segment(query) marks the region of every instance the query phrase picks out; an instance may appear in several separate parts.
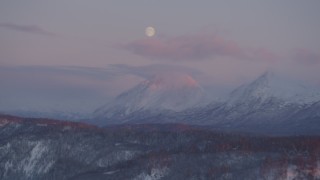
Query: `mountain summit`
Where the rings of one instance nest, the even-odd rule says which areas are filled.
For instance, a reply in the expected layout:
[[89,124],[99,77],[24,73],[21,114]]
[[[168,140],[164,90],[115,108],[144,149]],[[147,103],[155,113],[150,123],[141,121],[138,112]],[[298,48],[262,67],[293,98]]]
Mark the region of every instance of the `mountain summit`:
[[95,111],[96,118],[105,119],[121,119],[130,116],[134,113],[141,112],[150,114],[161,113],[161,111],[178,112],[194,107],[198,107],[204,105],[208,102],[206,93],[200,86],[197,81],[187,74],[177,73],[170,73],[168,74],[158,75],[144,81],[132,88],[116,97],[113,101],[107,104]]
[[276,74],[272,72],[266,72],[255,80],[249,84],[246,84],[240,87],[235,90],[230,94],[230,98],[228,100],[228,104],[242,104],[242,103],[255,101],[257,103],[263,103],[267,101],[273,100],[277,100],[282,102],[286,104],[299,104],[301,105],[306,104],[310,104],[315,102],[320,101],[320,94],[313,88],[302,84],[302,83],[292,79]]
[[[243,85],[230,93],[229,97],[224,103],[218,104],[214,104],[187,115],[184,119],[188,119],[188,122],[195,124],[199,122],[206,125],[213,125],[217,127],[237,130],[280,133],[316,133],[319,129],[319,113],[320,94],[318,90],[308,86],[297,80],[293,80],[277,74],[269,72],[267,72],[248,84]],[[197,118],[197,122],[193,120]]]

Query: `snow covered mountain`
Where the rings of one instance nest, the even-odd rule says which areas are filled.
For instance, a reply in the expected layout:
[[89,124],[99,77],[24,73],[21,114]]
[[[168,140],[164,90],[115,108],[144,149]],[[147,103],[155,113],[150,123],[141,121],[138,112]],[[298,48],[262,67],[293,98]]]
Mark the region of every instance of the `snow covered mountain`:
[[294,80],[277,75],[271,72],[266,72],[261,76],[248,85],[244,85],[240,87],[235,90],[230,94],[230,98],[228,100],[228,105],[244,104],[248,103],[252,103],[253,100],[257,102],[254,104],[260,103],[264,103],[272,99],[276,99],[286,104],[301,104],[299,105],[310,104],[316,102],[320,100],[320,93],[315,89],[301,84],[301,83]]
[[140,84],[131,90],[122,94],[110,105],[105,106],[96,112],[101,118],[101,124],[142,123],[179,123],[203,125],[208,125],[223,129],[267,132],[274,131],[287,133],[285,131],[307,133],[310,128],[314,130],[311,133],[318,131],[320,126],[320,91],[314,88],[303,85],[299,82],[268,72],[262,75],[252,82],[241,86],[230,93],[229,97],[225,101],[221,102],[204,103],[200,106],[205,97],[202,91],[193,80],[186,76],[182,80],[180,86],[169,86],[160,79],[156,78],[152,81],[147,81]]
[[265,132],[276,131],[285,133],[285,131],[307,133],[309,129],[318,129],[309,133],[318,131],[320,127],[320,118],[319,114],[320,110],[320,91],[313,88],[302,85],[298,82],[267,72],[252,82],[246,85],[243,85],[232,92],[225,102],[219,104],[213,103],[204,108],[196,110],[191,112],[187,112],[181,120],[187,123],[212,125],[221,128],[256,131]]
[[107,120],[122,122],[122,120],[126,120],[133,117],[133,115],[138,113],[140,117],[152,115],[163,112],[169,113],[178,112],[191,108],[203,106],[209,102],[206,93],[192,77],[186,74],[169,74],[156,76],[139,84],[131,89],[117,96],[114,100],[95,111],[95,116],[99,119],[104,119],[104,121],[109,121]]

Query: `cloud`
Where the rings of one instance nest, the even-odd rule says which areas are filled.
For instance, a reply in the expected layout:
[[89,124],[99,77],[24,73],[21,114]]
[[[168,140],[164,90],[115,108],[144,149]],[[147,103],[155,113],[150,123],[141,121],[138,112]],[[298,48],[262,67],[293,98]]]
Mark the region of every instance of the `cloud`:
[[34,34],[49,36],[56,36],[56,34],[52,32],[50,32],[36,25],[22,25],[6,22],[2,23],[0,23],[0,28],[22,32]]
[[[145,80],[150,79],[158,75],[167,74],[174,74],[185,73],[193,77],[202,84],[203,75],[201,76],[202,73],[195,69],[181,66],[159,65],[135,66],[120,64],[116,64],[105,67],[101,67],[97,68],[91,67],[65,66],[0,66],[0,81],[3,86],[0,90],[0,99],[6,98],[7,102],[14,98],[18,99],[23,97],[32,99],[39,97],[54,97],[53,99],[63,97],[63,102],[68,99],[74,103],[75,97],[79,96],[79,101],[88,98],[93,100],[99,103],[107,98],[111,98]],[[5,104],[4,100],[0,105],[0,110]],[[45,103],[52,103],[52,100],[49,100]]]
[[193,35],[189,35],[174,37],[170,37],[148,38],[140,39],[121,45],[120,48],[124,49],[138,55],[152,59],[157,60],[180,61],[202,60],[209,59],[213,59],[218,56],[226,56],[231,58],[244,60],[263,61],[272,62],[279,58],[275,53],[266,48],[244,48],[234,41],[226,39],[217,35],[213,34],[197,34]]
[[320,55],[307,49],[303,48],[298,48],[293,50],[293,59],[298,62],[306,64],[312,65],[320,63]]
[[201,77],[206,75],[202,72],[198,70],[192,68],[181,66],[172,65],[160,64],[156,64],[144,66],[133,66],[122,64],[112,64],[114,65],[109,65],[108,70],[112,69],[115,73],[116,72],[124,74],[131,74],[145,79],[149,79],[157,75],[172,73],[186,73],[193,76],[194,77]]
[[216,35],[191,35],[187,36],[182,36],[167,38],[149,38],[136,40],[132,42],[122,45],[121,47],[126,50],[130,51],[135,54],[149,58],[171,60],[201,60],[210,58],[216,56],[229,56],[239,58],[245,58],[246,56],[244,50],[236,43],[225,39]]
[[278,55],[266,48],[253,48],[255,49],[247,50],[247,59],[252,60],[256,60],[269,62],[273,62],[280,58],[279,55]]

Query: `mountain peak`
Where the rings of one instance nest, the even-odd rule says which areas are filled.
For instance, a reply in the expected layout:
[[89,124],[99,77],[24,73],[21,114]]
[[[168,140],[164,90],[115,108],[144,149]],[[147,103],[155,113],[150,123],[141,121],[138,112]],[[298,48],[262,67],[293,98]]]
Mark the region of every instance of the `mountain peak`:
[[259,99],[260,101],[264,101],[273,98],[284,101],[288,103],[306,104],[318,101],[320,100],[320,95],[317,91],[310,87],[308,87],[299,81],[288,78],[286,76],[277,74],[273,72],[267,71],[252,82],[246,85],[244,85],[232,92],[230,100],[232,102],[244,102],[250,99]]
[[262,79],[266,80],[271,79],[275,77],[275,73],[271,71],[267,71],[265,72],[259,77],[258,78],[258,79]]
[[267,71],[261,75],[251,83],[249,84],[253,85],[264,86],[268,86],[272,84],[272,83],[276,83],[274,82],[278,80],[276,79],[283,79],[274,73],[275,72],[269,71]]
[[176,89],[188,87],[193,87],[195,88],[200,87],[195,79],[193,79],[190,75],[181,73],[168,73],[170,74],[165,74],[157,75],[150,79],[145,81],[145,83],[151,90],[168,89]]
[[187,74],[177,73],[170,73],[168,74],[163,74],[155,76],[154,77],[139,84],[125,92],[116,97],[113,101],[102,107],[98,109],[95,113],[98,117],[105,117],[114,119],[118,117],[127,117],[131,114],[137,112],[149,111],[158,113],[162,110],[175,112],[179,112],[185,110],[189,108],[202,106],[209,103],[207,95],[203,89],[199,85],[191,76]]

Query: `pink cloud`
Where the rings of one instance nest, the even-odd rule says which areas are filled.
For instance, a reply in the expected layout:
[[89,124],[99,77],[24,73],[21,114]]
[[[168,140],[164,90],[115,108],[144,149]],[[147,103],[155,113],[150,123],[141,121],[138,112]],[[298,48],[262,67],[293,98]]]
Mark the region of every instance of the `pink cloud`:
[[315,64],[320,63],[320,55],[307,49],[303,48],[296,48],[298,49],[294,49],[294,60],[295,60],[302,63],[309,64]]
[[246,60],[261,61],[274,62],[278,57],[275,53],[265,48],[251,48],[245,49],[243,48],[235,42],[216,35],[200,34],[202,35],[196,35],[182,36],[166,38],[162,37],[158,38],[149,38],[139,39],[129,43],[123,45],[120,47],[137,55],[157,60],[187,60],[202,60],[216,57],[217,56],[226,56],[237,59]]
[[137,40],[126,44],[121,47],[130,51],[135,54],[146,57],[150,58],[170,60],[198,60],[207,59],[211,57],[218,56],[229,56],[239,58],[243,58],[246,56],[242,48],[239,47],[237,43],[225,39],[214,35],[193,35],[189,36],[182,36],[170,38],[149,38]]
[[279,58],[278,55],[266,48],[256,48],[258,49],[254,49],[248,52],[248,53],[250,57],[250,59],[255,60],[267,61],[272,62],[276,61]]

